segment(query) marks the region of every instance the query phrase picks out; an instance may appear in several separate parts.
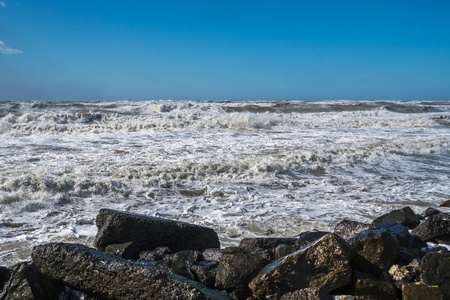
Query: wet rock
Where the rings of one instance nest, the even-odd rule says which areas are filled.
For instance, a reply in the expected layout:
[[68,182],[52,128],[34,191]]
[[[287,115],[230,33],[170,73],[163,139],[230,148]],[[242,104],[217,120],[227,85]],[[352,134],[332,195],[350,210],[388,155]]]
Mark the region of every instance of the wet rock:
[[35,266],[30,263],[20,263],[17,271],[12,278],[6,296],[5,294],[4,299],[9,300],[17,299],[24,300],[41,300],[56,299],[60,295],[65,286],[58,282],[53,280],[44,274],[41,273]]
[[109,245],[105,248],[105,252],[106,252],[125,259],[131,259],[136,260],[140,257],[141,248],[131,241],[126,243],[120,244],[115,244]]
[[310,231],[304,232],[297,236],[297,239],[296,244],[298,244],[301,242],[305,245],[316,241],[324,236],[328,234],[331,234],[331,232],[321,231],[314,230]]
[[244,249],[239,247],[231,247],[225,249],[217,269],[215,286],[220,289],[224,289],[228,291],[231,291],[242,288],[247,288],[248,284],[269,261],[266,260],[257,255],[255,255]]
[[296,251],[297,251],[302,248],[302,246],[296,245],[280,245],[276,247],[274,251],[274,259],[278,260],[279,259]]
[[206,261],[210,261],[219,262],[222,256],[222,250],[218,248],[209,248],[211,249],[207,249],[202,253],[204,258]]
[[34,247],[32,254],[33,262],[42,273],[54,280],[94,297],[106,299],[230,299],[229,295],[218,291],[210,290],[202,284],[168,272],[162,271],[149,264],[145,264],[122,259],[82,245],[58,243],[53,243]]
[[402,300],[422,300],[427,299],[440,300],[444,300],[442,293],[438,287],[438,286],[427,285],[422,283],[412,283],[408,284],[403,284],[401,288],[402,294]]
[[422,216],[426,218],[429,217],[436,215],[440,213],[441,213],[441,211],[437,209],[432,207],[428,207],[422,214]]
[[368,274],[363,273],[358,271],[354,271],[353,277],[352,281],[353,281],[354,294],[367,297],[367,298],[389,300],[393,300],[397,299],[397,293],[395,287],[391,283],[384,281],[378,279]]
[[250,282],[249,286],[253,292],[253,297],[256,299],[278,298],[287,293],[305,288],[314,287],[322,288],[329,292],[346,285],[350,283],[351,275],[351,268],[350,264],[351,256],[351,250],[349,246],[343,239],[333,234],[329,234],[304,248],[284,257],[277,261],[268,265]]
[[448,235],[444,235],[440,236],[435,239],[438,244],[441,244],[450,245],[450,234]]
[[321,288],[314,287],[312,288],[307,288],[288,293],[284,295],[279,299],[281,300],[333,300],[334,298],[325,290]]
[[287,245],[294,245],[298,238],[260,238],[245,238],[240,241],[239,247],[244,249],[252,253],[256,253],[260,256],[266,259],[271,260],[275,259],[275,249],[277,246],[282,244]]
[[397,262],[400,256],[400,250],[397,242],[391,234],[387,230],[381,229],[372,229],[361,233],[349,240],[352,250],[356,252],[356,255],[353,261],[354,267],[359,270],[369,273],[377,275],[384,271],[389,270],[390,267]]
[[3,300],[5,295],[6,295],[7,291],[9,288],[11,281],[13,277],[16,272],[16,270],[1,266],[0,267],[0,299]]
[[153,217],[108,209],[101,209],[96,219],[96,223],[98,230],[94,243],[95,247],[103,251],[107,245],[125,243],[131,240],[139,247],[144,250],[151,250],[159,246],[167,246],[175,252],[183,250],[195,250],[202,251],[208,248],[220,248],[220,243],[217,234],[213,229],[196,225]]
[[374,227],[374,225],[355,221],[346,220],[342,220],[336,225],[334,229],[334,233],[340,236],[346,240],[347,240],[362,232],[372,228]]
[[411,233],[417,236],[424,241],[435,241],[433,240],[441,236],[450,235],[450,222],[448,214],[444,213],[440,213],[440,214],[432,216],[428,218],[414,229],[413,229]]
[[440,205],[440,207],[450,207],[450,199],[448,200],[447,200]]
[[209,288],[214,288],[215,286],[215,282],[216,274],[218,263],[216,262],[210,262],[205,261],[201,262],[195,262],[191,265],[190,269],[196,280],[204,284]]
[[375,219],[372,223],[373,224],[388,223],[398,223],[410,228],[414,228],[415,227],[420,223],[420,217],[415,214],[410,207],[407,206],[399,210],[395,210],[390,212]]
[[444,296],[444,299],[450,299],[450,253],[436,252],[427,254],[422,260],[420,267],[422,282],[429,285],[438,285]]

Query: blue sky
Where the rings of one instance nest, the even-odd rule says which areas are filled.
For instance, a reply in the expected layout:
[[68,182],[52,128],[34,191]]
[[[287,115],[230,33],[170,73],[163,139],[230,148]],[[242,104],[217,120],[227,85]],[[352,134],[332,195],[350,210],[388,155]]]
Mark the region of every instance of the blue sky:
[[152,1],[0,0],[0,100],[107,100],[130,99],[140,100],[161,99],[235,100],[246,99],[450,99],[450,1],[322,1],[318,0],[304,1],[244,1],[198,1],[180,0]]

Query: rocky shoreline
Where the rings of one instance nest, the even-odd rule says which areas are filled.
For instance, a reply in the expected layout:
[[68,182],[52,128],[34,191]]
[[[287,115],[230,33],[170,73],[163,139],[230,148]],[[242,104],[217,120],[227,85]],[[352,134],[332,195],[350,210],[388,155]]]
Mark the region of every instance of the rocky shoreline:
[[[98,230],[93,249],[80,244],[52,243],[33,247],[32,260],[12,267],[0,267],[0,300],[13,299],[56,299],[60,300],[127,299],[244,299],[252,300],[267,299],[338,299],[342,300],[361,299],[450,299],[450,251],[442,245],[450,245],[450,215],[435,208],[428,208],[419,216],[407,206],[379,217],[370,224],[344,220],[337,224],[333,232],[313,231],[305,232],[295,237],[244,238],[238,246],[221,249],[217,234],[212,229],[186,223],[107,209],[102,209],[95,220]],[[442,206],[449,206],[448,200]]]

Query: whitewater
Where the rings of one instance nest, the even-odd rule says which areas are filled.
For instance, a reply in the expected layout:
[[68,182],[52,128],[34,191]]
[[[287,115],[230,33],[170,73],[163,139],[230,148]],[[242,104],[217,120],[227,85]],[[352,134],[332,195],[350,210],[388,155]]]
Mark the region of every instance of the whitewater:
[[430,206],[437,206],[450,198],[450,101],[170,101],[0,102],[0,265],[9,265],[28,259],[33,246],[48,242],[66,241],[91,245],[96,232],[95,218],[100,208],[110,208],[188,222],[211,227],[218,232],[222,246],[235,245],[241,238],[259,236],[294,236],[306,230],[330,230],[342,219],[368,222],[388,211],[409,206],[418,214]]

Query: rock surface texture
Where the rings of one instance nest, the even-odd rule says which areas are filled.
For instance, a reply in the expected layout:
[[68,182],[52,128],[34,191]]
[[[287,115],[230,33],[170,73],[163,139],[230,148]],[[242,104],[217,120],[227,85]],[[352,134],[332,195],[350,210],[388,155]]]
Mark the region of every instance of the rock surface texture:
[[39,271],[55,281],[62,282],[72,288],[102,299],[231,299],[227,294],[209,289],[202,284],[168,272],[161,271],[150,265],[131,262],[81,245],[56,243],[35,247],[32,254],[33,261]]

